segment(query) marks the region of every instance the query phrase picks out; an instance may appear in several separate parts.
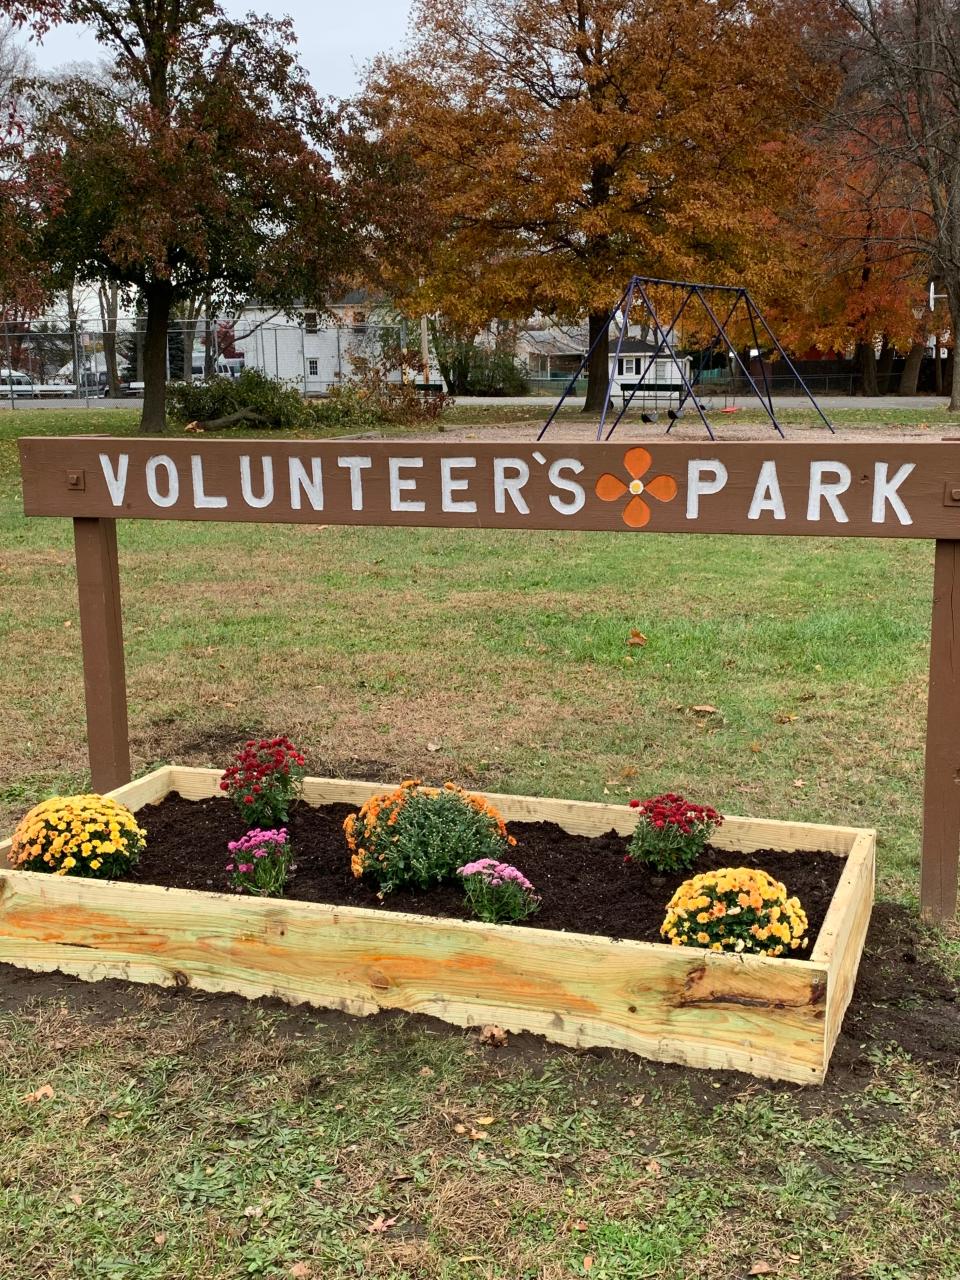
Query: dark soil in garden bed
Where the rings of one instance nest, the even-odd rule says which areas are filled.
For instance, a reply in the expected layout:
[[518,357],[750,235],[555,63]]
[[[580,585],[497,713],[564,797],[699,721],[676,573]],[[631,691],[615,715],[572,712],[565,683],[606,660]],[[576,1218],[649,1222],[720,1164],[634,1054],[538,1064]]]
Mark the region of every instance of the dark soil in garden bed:
[[[531,927],[657,942],[666,905],[684,876],[655,876],[642,866],[624,863],[628,841],[614,832],[594,837],[573,835],[551,822],[512,822],[509,829],[518,842],[510,857],[542,895],[542,909],[523,923]],[[299,801],[293,807],[288,827],[296,864],[284,895],[295,900],[467,919],[462,888],[455,882],[425,891],[400,889],[379,902],[374,885],[353,878],[343,831],[343,819],[356,808],[342,804],[315,808]],[[244,834],[244,823],[226,798],[188,801],[173,793],[157,805],[147,806],[137,814],[148,831],[147,848],[133,874],[135,880],[169,887],[229,892],[227,843]],[[762,851],[746,854],[708,848],[695,867],[698,872],[732,865],[762,868],[785,884],[790,894],[798,896],[809,918],[811,950],[845,863],[843,859],[827,853]]]

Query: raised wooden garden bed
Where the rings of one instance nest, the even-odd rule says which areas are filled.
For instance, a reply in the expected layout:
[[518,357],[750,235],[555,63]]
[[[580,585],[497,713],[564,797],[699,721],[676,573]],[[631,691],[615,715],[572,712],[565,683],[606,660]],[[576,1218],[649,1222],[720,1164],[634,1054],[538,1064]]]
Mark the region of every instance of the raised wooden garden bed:
[[[872,830],[728,817],[711,842],[735,852],[768,849],[829,852],[847,861],[823,926],[806,960],[712,953],[697,949],[373,910],[0,870],[0,961],[36,971],[59,971],[87,980],[110,978],[286,999],[364,1016],[388,1008],[428,1014],[463,1027],[495,1023],[512,1032],[529,1031],[566,1045],[611,1047],[687,1066],[739,1069],[759,1076],[805,1083],[822,1082],[851,995],[873,903],[875,834]],[[631,833],[637,816],[624,806],[499,795],[492,798],[507,822],[547,820],[577,834]],[[176,791],[189,800],[216,796],[221,771],[167,766],[110,793],[135,811]],[[306,779],[303,796],[309,804],[360,804],[384,786],[357,781]],[[5,868],[9,842],[0,843],[0,861]]]

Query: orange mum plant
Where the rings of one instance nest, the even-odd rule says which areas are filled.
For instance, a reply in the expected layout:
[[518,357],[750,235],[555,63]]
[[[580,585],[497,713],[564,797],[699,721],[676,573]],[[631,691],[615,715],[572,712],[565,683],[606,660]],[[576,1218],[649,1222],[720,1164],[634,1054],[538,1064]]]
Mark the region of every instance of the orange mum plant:
[[740,867],[706,872],[685,881],[678,889],[669,903],[661,932],[675,946],[683,945],[707,948],[715,951],[758,952],[778,956],[807,947],[807,917],[796,897],[788,897],[786,887],[762,870]]
[[72,875],[111,879],[125,876],[144,848],[146,832],[138,824],[132,812],[116,800],[96,794],[50,798],[31,809],[21,821],[13,834],[10,861],[15,868],[61,876]]
[[453,876],[462,864],[488,857],[500,861],[515,843],[498,811],[484,798],[449,782],[442,787],[425,786],[420,779],[410,779],[391,792],[379,794],[367,801],[356,815],[349,815],[344,824],[354,877],[368,876],[377,882],[382,895],[404,885],[427,888]]

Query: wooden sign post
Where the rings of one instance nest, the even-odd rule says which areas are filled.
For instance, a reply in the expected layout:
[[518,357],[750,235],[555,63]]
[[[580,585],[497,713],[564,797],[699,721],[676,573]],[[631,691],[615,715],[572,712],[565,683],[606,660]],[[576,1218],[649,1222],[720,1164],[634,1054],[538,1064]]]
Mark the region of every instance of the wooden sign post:
[[960,449],[948,442],[699,443],[658,441],[648,447],[599,444],[328,442],[50,437],[20,440],[25,515],[74,518],[90,761],[94,788],[105,791],[130,779],[126,698],[115,521],[124,518],[430,527],[907,538],[936,540],[920,903],[927,918],[946,919],[956,913],[960,825]]

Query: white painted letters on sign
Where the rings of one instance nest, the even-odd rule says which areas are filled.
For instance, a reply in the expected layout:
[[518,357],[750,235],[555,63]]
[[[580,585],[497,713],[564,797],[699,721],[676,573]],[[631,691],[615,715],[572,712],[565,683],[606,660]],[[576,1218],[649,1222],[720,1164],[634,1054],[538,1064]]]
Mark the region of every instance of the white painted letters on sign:
[[688,463],[687,476],[687,496],[686,519],[695,519],[699,517],[699,497],[716,494],[724,488],[728,479],[728,470],[722,462],[716,459],[710,460],[692,460]]
[[569,499],[560,498],[555,494],[551,494],[549,500],[552,507],[562,515],[573,515],[582,509],[586,501],[585,491],[582,485],[564,476],[564,471],[572,471],[575,475],[584,471],[584,465],[576,459],[568,458],[555,461],[549,468],[548,475],[551,483],[560,490],[571,495]]
[[757,520],[763,512],[771,512],[776,520],[785,520],[786,514],[775,461],[769,460],[762,464],[748,514],[749,520]]
[[[480,444],[445,448],[424,444],[373,447],[365,455],[339,454],[335,447],[287,445],[265,450],[245,442],[231,452],[219,442],[171,443],[169,454],[153,454],[126,441],[94,444],[85,465],[97,473],[95,489],[104,515],[143,512],[171,516],[250,520],[252,507],[260,519],[308,518],[323,511],[332,522],[354,523],[348,513],[364,513],[358,522],[416,523],[470,526],[544,528],[567,524],[596,529],[635,527],[625,512],[633,495],[653,497],[642,526],[650,531],[774,533],[915,535],[930,524],[930,493],[942,528],[952,537],[953,526],[944,522],[939,495],[949,469],[931,472],[926,459],[898,446],[893,461],[833,443],[796,452],[744,445],[699,447],[675,444],[603,455],[571,445],[551,454],[516,443],[504,450]],[[95,491],[79,470],[66,473],[70,491]],[[685,481],[687,497],[670,506]],[[956,533],[960,541],[960,510],[956,511]]]
[[422,469],[424,465],[423,458],[403,458],[391,457],[388,464],[389,473],[390,509],[396,512],[425,512],[425,501],[403,499],[401,495],[405,492],[415,492],[417,483],[416,478],[401,476],[401,469]]
[[461,477],[455,478],[452,473],[454,469],[476,468],[477,459],[471,455],[462,457],[443,458],[440,465],[441,481],[441,508],[444,512],[477,513],[477,502],[470,500],[458,500],[453,497],[454,492],[463,492],[467,490],[470,482],[468,478]]
[[[176,466],[171,458],[165,455],[158,455],[148,459],[145,470],[147,494],[150,501],[160,508],[174,507],[179,497],[179,476]],[[158,486],[158,473],[162,469],[166,474],[166,493],[161,493]]]
[[493,463],[494,485],[494,508],[496,513],[505,515],[507,495],[520,515],[529,515],[530,508],[521,492],[529,480],[530,472],[528,464],[521,458],[495,458]]
[[350,471],[351,497],[351,508],[354,512],[363,511],[363,499],[362,470],[372,468],[372,458],[367,456],[338,457],[337,465]]
[[274,499],[274,482],[273,461],[270,456],[263,456],[261,460],[262,474],[261,493],[256,495],[253,491],[251,468],[251,459],[249,455],[241,455],[240,460],[241,491],[244,502],[252,508],[261,509],[269,507]]
[[323,511],[322,461],[317,457],[311,458],[311,473],[309,477],[300,458],[293,456],[289,460],[289,472],[290,500],[292,509],[299,511],[302,507],[302,498],[305,494],[313,511]]
[[99,458],[112,503],[116,508],[123,505],[129,468],[129,455],[123,452],[120,456],[116,470],[114,470],[111,460],[107,454],[100,453]]
[[889,463],[878,461],[875,465],[871,522],[878,524],[884,523],[886,516],[886,507],[888,503],[901,525],[911,525],[914,521],[898,492],[899,487],[915,469],[915,463],[902,464],[893,477],[889,477]]
[[829,461],[810,463],[810,476],[808,496],[807,521],[816,522],[820,520],[822,500],[825,500],[837,522],[848,523],[848,516],[839,500],[839,496],[847,491],[851,482],[850,468],[842,463]]
[[201,455],[191,455],[191,468],[193,491],[193,504],[196,509],[219,509],[226,508],[228,504],[227,496],[206,495],[204,487],[203,461]]

